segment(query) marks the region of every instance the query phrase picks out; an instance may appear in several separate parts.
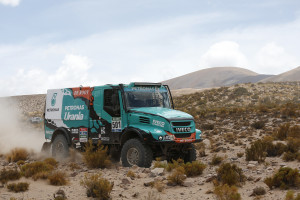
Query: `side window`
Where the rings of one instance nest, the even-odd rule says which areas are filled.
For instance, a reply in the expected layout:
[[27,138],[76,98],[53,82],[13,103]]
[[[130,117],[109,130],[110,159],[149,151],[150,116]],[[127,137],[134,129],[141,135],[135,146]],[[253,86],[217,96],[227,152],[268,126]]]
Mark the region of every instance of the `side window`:
[[120,117],[120,106],[118,90],[111,89],[108,89],[104,90],[104,101],[103,108],[107,113],[113,117]]

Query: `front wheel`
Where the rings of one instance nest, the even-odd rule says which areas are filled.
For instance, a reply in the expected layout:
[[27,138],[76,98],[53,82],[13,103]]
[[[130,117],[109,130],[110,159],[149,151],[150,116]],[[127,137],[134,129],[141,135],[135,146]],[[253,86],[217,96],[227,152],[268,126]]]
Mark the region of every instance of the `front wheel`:
[[151,149],[148,145],[140,143],[142,142],[136,138],[126,141],[121,151],[121,155],[122,165],[125,167],[130,167],[134,165],[136,165],[140,167],[144,167],[149,168],[151,165],[153,158],[153,154]]
[[190,144],[188,147],[187,152],[184,157],[184,161],[185,163],[190,162],[192,162],[196,160],[196,155],[197,157],[196,150],[194,144]]
[[69,147],[66,139],[65,136],[64,136],[60,134],[56,136],[52,144],[52,156],[59,159],[66,158],[69,154]]

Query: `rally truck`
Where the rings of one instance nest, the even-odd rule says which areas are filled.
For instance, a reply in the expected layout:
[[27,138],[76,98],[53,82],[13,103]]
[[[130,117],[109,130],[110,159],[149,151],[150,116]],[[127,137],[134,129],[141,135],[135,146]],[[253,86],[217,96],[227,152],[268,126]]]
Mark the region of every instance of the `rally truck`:
[[201,131],[195,128],[195,122],[193,117],[186,113],[174,109],[173,101],[169,87],[160,83],[131,83],[129,84],[108,85],[91,87],[82,87],[58,89],[52,89],[47,91],[44,126],[45,128],[45,137],[47,141],[43,146],[49,146],[54,157],[67,156],[70,148],[84,149],[85,144],[90,140],[96,145],[101,140],[101,144],[107,146],[109,153],[114,160],[121,161],[123,166],[128,167],[135,165],[142,167],[150,167],[152,162],[153,158],[159,157],[170,161],[174,159],[182,158],[186,162],[193,162],[196,158],[196,151],[193,143],[201,142]]

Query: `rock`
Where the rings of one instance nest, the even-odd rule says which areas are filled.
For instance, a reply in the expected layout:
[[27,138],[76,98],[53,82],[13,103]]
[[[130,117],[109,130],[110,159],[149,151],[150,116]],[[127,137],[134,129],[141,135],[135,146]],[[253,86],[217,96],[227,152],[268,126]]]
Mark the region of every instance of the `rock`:
[[255,168],[257,166],[253,164],[249,164],[248,163],[247,168]]
[[238,157],[234,157],[230,158],[232,161],[234,161],[238,160]]
[[267,170],[270,171],[274,169],[272,167],[268,167]]
[[146,169],[143,169],[142,173],[150,173],[152,171],[148,168],[144,168]]
[[150,182],[146,182],[145,181],[144,186],[147,187],[154,185],[154,181],[148,181]]
[[184,187],[192,187],[193,185],[193,183],[189,181],[185,181],[183,184]]
[[164,174],[164,170],[166,169],[162,168],[156,168],[152,170],[151,169],[150,177],[154,177],[163,175]]
[[148,175],[144,173],[141,173],[137,175],[137,177],[142,178],[146,178]]
[[65,190],[60,189],[58,190],[53,194],[54,198],[66,199],[66,195],[64,191]]
[[69,175],[72,177],[76,177],[74,176],[78,175],[78,172],[74,172]]
[[135,192],[132,196],[132,197],[137,198],[139,196],[139,192]]
[[202,142],[204,143],[206,147],[209,147],[210,145],[210,141],[208,139],[204,139]]
[[258,161],[249,161],[248,164],[258,165]]
[[259,178],[256,178],[254,182],[257,182],[261,180],[261,177],[257,177]]
[[123,178],[122,180],[122,184],[125,185],[126,185],[130,184],[130,180],[129,182],[128,178]]

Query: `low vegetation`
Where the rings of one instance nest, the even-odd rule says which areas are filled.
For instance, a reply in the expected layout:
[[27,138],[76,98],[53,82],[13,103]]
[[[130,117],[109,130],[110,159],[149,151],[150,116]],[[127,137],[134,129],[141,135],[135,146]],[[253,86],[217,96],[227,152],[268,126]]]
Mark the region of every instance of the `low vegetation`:
[[287,191],[285,198],[285,200],[300,200],[300,193],[298,193],[295,197],[295,192],[291,190]]
[[51,185],[60,186],[65,185],[67,184],[67,180],[66,175],[64,172],[59,171],[55,171],[51,173],[50,173],[47,178],[48,178],[49,181]]
[[217,170],[217,180],[221,182],[222,184],[226,184],[230,186],[235,185],[239,185],[244,182],[246,178],[243,174],[241,169],[234,164],[227,163],[223,163]]
[[23,160],[23,161],[27,160],[27,159],[29,155],[28,151],[24,148],[16,148],[12,149],[7,155],[6,153],[6,158],[8,162],[17,162]]
[[107,200],[110,199],[110,194],[113,188],[114,184],[101,176],[101,174],[95,174],[91,175],[85,175],[84,179],[82,180],[81,180],[80,184],[86,188],[86,193],[88,197],[91,197],[103,200]]
[[93,145],[91,140],[89,140],[86,144],[85,148],[85,152],[83,153],[83,157],[84,161],[90,169],[91,168],[107,168],[111,166],[111,161],[109,156],[107,152],[108,149],[102,145],[100,141],[97,145]]
[[230,186],[226,184],[223,185],[215,186],[214,193],[217,197],[218,200],[241,200],[241,196],[238,192],[238,190],[236,186]]
[[1,185],[8,183],[6,182],[16,180],[20,179],[21,175],[19,171],[15,169],[11,169],[7,170],[5,168],[1,170],[0,173],[0,182],[3,184]]
[[47,163],[41,161],[37,161],[35,162],[29,163],[22,166],[21,167],[21,171],[22,175],[28,178],[28,177],[32,177],[37,174],[44,172],[50,172],[55,169],[54,168],[53,166]]
[[175,168],[172,172],[167,178],[168,182],[168,185],[174,186],[179,185],[183,185],[185,178],[186,180],[185,170],[182,166],[178,166],[180,167]]
[[10,191],[16,192],[16,193],[20,192],[24,192],[28,190],[29,186],[29,184],[25,182],[20,182],[18,183],[12,183],[7,185],[7,189]]
[[264,181],[267,186],[271,189],[276,188],[284,189],[295,188],[299,188],[300,186],[300,175],[298,169],[293,169],[288,167],[285,167],[281,168],[271,177],[266,178]]

